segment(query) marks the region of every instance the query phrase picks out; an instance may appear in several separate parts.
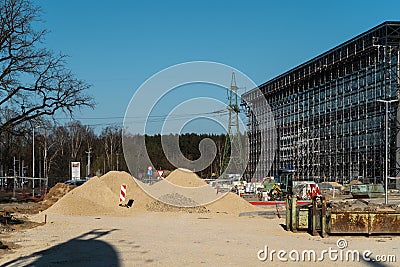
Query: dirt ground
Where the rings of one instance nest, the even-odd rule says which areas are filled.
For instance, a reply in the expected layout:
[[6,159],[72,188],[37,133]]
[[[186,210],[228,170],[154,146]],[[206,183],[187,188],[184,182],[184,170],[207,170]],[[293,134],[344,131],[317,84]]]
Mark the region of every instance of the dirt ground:
[[[302,232],[294,233],[285,231],[285,219],[283,207],[279,208],[282,218],[278,218],[275,208],[265,208],[253,206],[235,194],[229,193],[211,203],[197,207],[172,207],[148,196],[129,174],[121,172],[111,172],[101,177],[93,178],[83,185],[73,189],[60,185],[54,188],[46,203],[12,203],[0,206],[0,210],[12,211],[20,222],[5,226],[0,233],[0,247],[8,249],[0,249],[0,266],[127,266],[266,266],[307,266],[314,265],[331,266],[338,263],[347,266],[400,266],[400,236],[331,236],[323,238]],[[184,206],[202,200],[203,195],[194,195],[180,189],[166,193],[161,190],[166,188],[164,184],[160,190],[160,198],[171,198]],[[195,184],[199,178],[180,169],[170,173],[170,180],[178,184]],[[134,205],[129,208],[118,205],[120,184],[127,184],[127,199],[134,199]],[[206,187],[203,196],[214,196],[218,194]],[[256,210],[263,211],[263,216],[254,216]]]
[[[72,216],[53,214],[48,214],[47,223],[34,228],[15,232],[2,240],[14,244],[14,248],[1,256],[0,262],[1,266],[149,266],[219,266],[225,265],[242,266],[263,266],[267,265],[282,266],[308,266],[316,264],[330,267],[337,262],[350,266],[399,266],[400,256],[400,236],[346,236],[314,237],[306,233],[292,233],[284,230],[285,220],[277,218],[271,209],[271,216],[263,217],[241,217],[228,214],[208,213],[204,214],[164,212],[138,212],[128,217],[108,217]],[[330,260],[327,254],[321,262],[293,261],[283,262],[278,259],[276,254],[263,261],[264,253],[259,251],[268,249],[268,255],[273,250],[283,250],[288,253],[293,250],[301,251],[314,249],[319,256],[322,250],[338,249],[337,242],[339,238],[344,238],[349,246],[343,250],[358,250],[360,254],[367,250],[372,251],[371,258],[380,255],[396,255],[397,263],[383,263],[359,261],[350,261]],[[39,223],[44,222],[44,213],[29,217]]]

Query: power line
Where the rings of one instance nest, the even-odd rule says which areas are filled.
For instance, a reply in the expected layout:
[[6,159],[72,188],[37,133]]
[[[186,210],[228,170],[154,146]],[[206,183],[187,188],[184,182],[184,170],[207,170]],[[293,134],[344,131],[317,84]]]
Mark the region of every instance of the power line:
[[[228,111],[224,109],[223,110],[211,111],[213,112],[196,113],[180,114],[182,115],[177,114],[173,115],[165,114],[167,115],[147,115],[145,119],[161,118],[182,118],[194,116],[207,115],[224,115],[228,113]],[[143,119],[145,118],[142,116],[110,116],[108,117],[78,117],[74,119],[79,120],[95,120],[114,119]],[[60,117],[55,119],[66,120],[70,120],[70,118],[63,118]]]

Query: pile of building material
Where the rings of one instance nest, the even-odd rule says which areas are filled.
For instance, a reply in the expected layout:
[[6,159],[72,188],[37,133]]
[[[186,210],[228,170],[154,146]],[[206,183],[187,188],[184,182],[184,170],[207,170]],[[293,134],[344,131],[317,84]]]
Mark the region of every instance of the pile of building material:
[[43,205],[51,206],[64,196],[66,194],[77,186],[73,185],[70,185],[62,183],[58,183],[54,186],[53,186],[45,196],[42,202]]
[[175,185],[183,187],[199,187],[207,185],[207,183],[193,172],[187,169],[181,168],[179,168],[169,174],[165,179],[165,181],[167,181]]
[[361,199],[348,199],[350,200],[345,200],[332,202],[328,202],[328,208],[330,208],[333,212],[340,211],[393,211],[400,210],[400,204],[396,203],[397,204],[387,204],[387,205],[382,202],[374,201],[369,201]]
[[[52,206],[44,212],[47,213],[53,213],[82,216],[97,216],[104,215],[127,216],[132,215],[136,212],[156,211],[161,212],[191,212],[201,213],[208,212],[234,214],[237,215],[241,212],[255,211],[255,207],[235,194],[231,193],[224,195],[216,195],[215,190],[209,186],[200,178],[194,173],[184,169],[178,169],[173,172],[164,180],[152,185],[147,185],[135,180],[129,173],[112,171],[100,177],[94,177],[82,185],[69,192]],[[121,184],[126,184],[127,188],[126,193],[126,200],[133,199],[134,201],[133,206],[129,209],[119,206],[119,199]],[[215,201],[209,202],[202,202],[205,197],[209,197],[212,195]],[[166,183],[174,187],[173,190],[165,187]],[[191,188],[190,194],[186,194],[185,188]],[[153,192],[158,192],[155,200]],[[201,191],[196,191],[199,187]],[[150,196],[147,192],[151,192]]]

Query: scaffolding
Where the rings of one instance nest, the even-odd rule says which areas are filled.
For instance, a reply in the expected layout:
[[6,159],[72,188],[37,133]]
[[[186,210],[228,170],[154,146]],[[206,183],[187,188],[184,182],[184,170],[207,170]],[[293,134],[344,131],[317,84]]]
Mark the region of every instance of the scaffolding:
[[[377,100],[399,99],[400,78],[400,22],[385,22],[362,34],[259,86],[263,95],[259,95],[255,89],[243,94],[242,98],[247,109],[250,160],[247,171],[250,176],[257,178],[276,175],[280,169],[296,169],[299,180],[334,181],[342,183],[353,179],[378,183],[383,181],[385,151],[384,126],[385,106]],[[400,165],[399,102],[390,103],[389,173],[390,177],[399,177]],[[277,131],[277,148],[274,160],[266,159],[260,145],[274,140],[268,140],[268,127],[263,120],[255,117],[254,108],[264,108],[259,106],[263,96],[271,107]],[[264,131],[265,140],[260,140],[261,131]],[[272,164],[269,168],[269,160]]]

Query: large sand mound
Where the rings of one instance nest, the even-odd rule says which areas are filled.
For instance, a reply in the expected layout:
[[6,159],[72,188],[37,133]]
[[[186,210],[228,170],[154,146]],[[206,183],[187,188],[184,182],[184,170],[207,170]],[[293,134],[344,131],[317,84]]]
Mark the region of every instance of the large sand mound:
[[135,199],[134,206],[136,210],[145,210],[148,202],[153,200],[144,192],[140,188],[129,174],[125,172],[118,172],[112,171],[101,177],[94,177],[82,185],[73,190],[67,194],[45,212],[54,213],[58,213],[70,215],[85,215],[90,216],[114,214],[125,208],[118,207],[119,203],[120,187],[122,183],[127,185],[127,192],[126,199]]
[[[46,213],[57,213],[61,214],[82,216],[123,215],[132,215],[136,212],[154,211],[161,212],[181,212],[200,213],[209,212],[233,214],[238,214],[239,212],[254,211],[254,207],[246,201],[235,194],[230,193],[218,199],[210,204],[202,205],[196,205],[202,199],[194,195],[185,195],[175,191],[162,190],[157,200],[149,196],[141,187],[145,189],[151,188],[152,186],[137,183],[129,173],[112,171],[100,177],[94,177],[82,185],[69,192],[46,211]],[[205,185],[204,181],[199,178],[196,174],[187,170],[178,169],[168,176],[171,181],[184,185],[195,186],[201,186]],[[134,203],[131,208],[119,207],[119,197],[121,184],[127,184],[127,191],[126,200],[130,199],[134,199]],[[203,187],[205,192],[215,194],[210,187],[207,186]],[[153,188],[162,189],[160,184]],[[177,207],[180,206],[194,206],[196,207]],[[196,192],[192,190],[192,194]]]
[[165,179],[167,181],[175,185],[181,186],[184,187],[198,187],[206,185],[206,182],[200,178],[197,174],[187,169],[182,168],[178,168],[169,174]]

